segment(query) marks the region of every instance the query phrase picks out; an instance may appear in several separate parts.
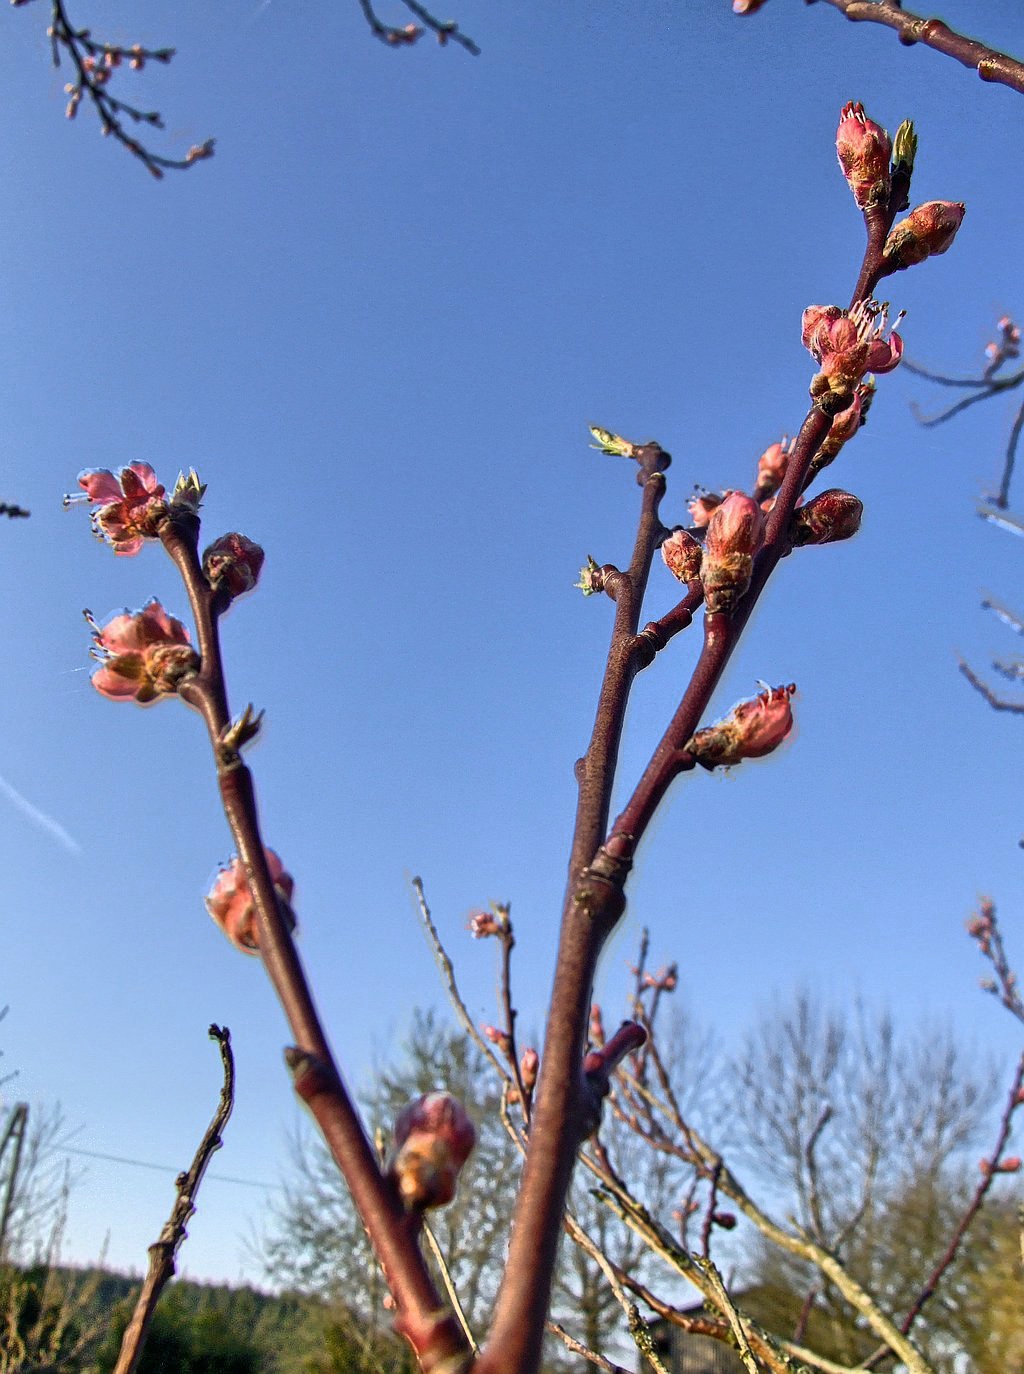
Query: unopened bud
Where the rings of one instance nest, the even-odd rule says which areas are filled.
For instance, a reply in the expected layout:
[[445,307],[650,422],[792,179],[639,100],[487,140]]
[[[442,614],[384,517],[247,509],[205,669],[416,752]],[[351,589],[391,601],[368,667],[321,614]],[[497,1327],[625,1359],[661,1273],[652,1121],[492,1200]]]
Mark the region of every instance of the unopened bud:
[[764,540],[764,517],[758,503],[744,493],[732,492],[714,512],[708,524],[702,568],[702,579],[708,613],[730,612],[749,587],[753,566],[753,558]]
[[756,697],[740,703],[722,721],[696,732],[685,747],[699,763],[710,770],[717,766],[730,766],[746,758],[762,757],[773,751],[790,733],[793,723],[790,699],[796,689],[794,684],[765,689]]
[[863,510],[863,503],[850,493],[837,489],[830,489],[820,493],[805,505],[794,512],[791,528],[791,538],[794,545],[817,544],[836,542],[850,538],[857,533],[860,527]]
[[667,568],[680,582],[688,584],[699,579],[702,559],[702,550],[700,544],[686,530],[676,529],[666,538],[661,547],[662,558]]
[[698,528],[705,528],[708,524],[713,513],[723,502],[725,496],[712,492],[698,491],[688,503],[688,509],[693,525]]
[[595,1003],[591,1005],[589,1025],[589,1039],[591,1043],[600,1047],[605,1043],[605,1034],[601,1009],[599,1005]]
[[894,225],[888,236],[883,252],[883,261],[887,273],[903,270],[928,258],[946,252],[951,245],[962,222],[966,208],[964,203],[933,201],[920,205],[905,219]]
[[508,1055],[511,1045],[510,1037],[507,1033],[490,1024],[485,1024],[480,1027],[484,1037],[497,1047],[501,1053]]
[[217,539],[204,552],[202,562],[204,572],[211,587],[223,586],[233,600],[256,586],[265,557],[264,551],[257,543],[234,531]]
[[773,443],[764,451],[759,460],[755,485],[758,496],[767,497],[777,491],[784,479],[791,451],[790,443],[785,437],[780,441]]
[[394,1182],[405,1206],[410,1211],[445,1205],[453,1198],[459,1173],[472,1151],[476,1137],[474,1126],[459,1101],[446,1092],[437,1091],[423,1096],[406,1105],[396,1120],[391,1150],[387,1164],[387,1172]]
[[867,117],[861,102],[850,102],[843,108],[837,134],[836,146],[839,162],[858,206],[864,209],[880,204],[888,198],[890,187],[890,163],[892,148],[888,133],[884,128]]
[[735,1228],[737,1224],[737,1219],[734,1213],[726,1211],[715,1211],[712,1215],[712,1220],[715,1225],[726,1230],[731,1230]]
[[538,1052],[532,1048],[528,1048],[521,1054],[520,1065],[520,1073],[525,1091],[531,1092],[535,1086],[538,1078],[540,1060]]

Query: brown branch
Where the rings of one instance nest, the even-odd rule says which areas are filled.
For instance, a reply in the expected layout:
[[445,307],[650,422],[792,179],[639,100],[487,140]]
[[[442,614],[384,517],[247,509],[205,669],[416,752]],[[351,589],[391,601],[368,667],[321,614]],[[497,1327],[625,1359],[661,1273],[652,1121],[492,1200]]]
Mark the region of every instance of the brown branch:
[[899,0],[824,0],[852,22],[865,22],[881,24],[895,30],[901,42],[907,46],[921,43],[973,69],[983,81],[1002,84],[1024,94],[1024,64],[1011,56],[952,30],[941,19],[920,17],[903,8]]
[[260,956],[297,1042],[285,1053],[296,1093],[310,1109],[347,1184],[355,1206],[379,1258],[397,1308],[396,1328],[410,1341],[424,1372],[470,1358],[466,1337],[439,1294],[419,1248],[414,1218],[407,1216],[396,1189],[384,1175],[329,1047],[291,932],[280,909],[260,831],[253,778],[240,756],[239,729],[250,713],[231,726],[219,641],[219,619],[228,601],[208,583],[198,556],[199,518],[172,506],[173,513],[161,522],[159,537],[183,579],[195,621],[201,659],[200,673],[182,683],[178,694],[202,715],[210,735],[223,807],[247,878],[257,916]]
[[1016,714],[1024,714],[1024,702],[1013,702],[1000,697],[983,681],[965,661],[961,659],[958,666],[960,671],[977,691],[981,694],[993,709]]
[[232,1111],[234,1095],[234,1067],[229,1030],[211,1024],[208,1035],[218,1043],[223,1067],[223,1083],[217,1108],[188,1170],[177,1177],[176,1197],[171,1213],[156,1242],[149,1247],[149,1267],[131,1317],[124,1332],[113,1374],[133,1374],[142,1353],[155,1308],[163,1289],[176,1271],[176,1254],[187,1234],[186,1225],[195,1212],[195,1198],[210,1160],[222,1143],[221,1135]]
[[578,1355],[586,1361],[609,1374],[633,1374],[622,1366],[615,1364],[604,1356],[588,1347],[574,1337],[562,1326],[553,1320],[546,1321],[546,1329],[551,1333],[557,1336],[570,1351]]
[[389,46],[408,46],[418,41],[425,30],[432,32],[443,47],[449,42],[457,43],[474,56],[480,55],[481,49],[471,38],[461,32],[456,21],[441,21],[417,0],[400,0],[419,22],[400,27],[385,24],[377,14],[371,0],[357,0],[372,35]]

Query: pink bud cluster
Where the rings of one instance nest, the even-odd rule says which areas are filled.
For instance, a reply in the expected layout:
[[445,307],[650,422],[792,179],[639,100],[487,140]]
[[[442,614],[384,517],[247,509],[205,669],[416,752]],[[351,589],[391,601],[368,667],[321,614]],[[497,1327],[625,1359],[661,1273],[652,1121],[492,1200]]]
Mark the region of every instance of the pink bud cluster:
[[478,939],[494,936],[499,937],[509,934],[511,930],[510,909],[509,904],[492,903],[489,911],[479,910],[470,913],[468,928],[473,938]]
[[[207,911],[235,947],[246,953],[259,954],[258,922],[249,882],[241,858],[235,857],[219,873],[205,900]],[[291,905],[295,881],[285,870],[279,857],[273,850],[264,849],[265,856],[282,917],[291,932],[296,928],[296,918]]]
[[462,1105],[449,1092],[437,1091],[425,1095],[408,1104],[398,1116],[386,1168],[407,1210],[418,1211],[447,1204],[454,1197],[459,1173],[466,1162],[475,1144],[476,1134],[473,1124]]
[[794,684],[764,689],[758,696],[740,703],[721,721],[697,731],[685,747],[697,762],[710,770],[718,766],[731,766],[745,759],[762,757],[772,752],[791,733],[793,722],[790,700],[796,689]]
[[990,375],[1007,360],[1016,358],[1020,355],[1021,330],[1009,316],[1004,316],[998,321],[999,339],[988,343],[985,348],[985,355],[989,360],[986,370],[986,375]]
[[114,700],[133,700],[142,705],[150,704],[161,697],[175,694],[183,681],[197,672],[200,666],[199,657],[190,645],[188,632],[182,623],[168,614],[159,602],[153,599],[138,612],[116,615],[101,628],[86,613],[93,630],[93,655],[102,665],[92,673],[92,684],[102,695]]
[[678,984],[678,971],[676,963],[662,968],[656,973],[647,972],[642,976],[641,984],[644,989],[652,989],[662,992],[671,992],[675,990]]
[[995,905],[992,899],[987,897],[981,899],[978,912],[969,919],[967,923],[968,934],[977,941],[982,954],[987,956],[991,953],[992,939],[995,932],[996,914]]

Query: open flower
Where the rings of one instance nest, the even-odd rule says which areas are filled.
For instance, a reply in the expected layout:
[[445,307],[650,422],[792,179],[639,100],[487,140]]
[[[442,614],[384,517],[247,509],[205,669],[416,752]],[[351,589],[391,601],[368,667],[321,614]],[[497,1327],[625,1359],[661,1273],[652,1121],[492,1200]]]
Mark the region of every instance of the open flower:
[[[206,909],[235,946],[246,953],[258,954],[259,942],[256,912],[246,873],[240,858],[235,857],[219,874],[205,900]],[[296,920],[291,904],[295,881],[285,870],[277,854],[268,848],[264,852],[282,915],[291,931],[295,929]]]
[[476,1134],[473,1124],[460,1102],[447,1092],[437,1091],[425,1095],[408,1104],[396,1119],[391,1150],[387,1162],[387,1172],[395,1184],[406,1208],[417,1211],[447,1204],[454,1197],[458,1175],[474,1147]]
[[200,664],[199,656],[190,646],[188,632],[182,623],[168,614],[159,602],[153,598],[139,612],[119,614],[101,628],[91,620],[94,639],[93,655],[102,665],[92,674],[92,684],[102,695],[115,700],[133,700],[146,705],[162,696],[175,695],[183,679],[197,671]]
[[903,354],[903,341],[894,329],[888,332],[887,305],[870,300],[858,302],[848,313],[835,306],[813,306],[804,311],[802,319],[802,341],[822,368],[812,381],[810,394],[833,415],[851,405],[856,387],[867,373],[884,374],[897,366]]
[[91,517],[94,531],[108,542],[117,554],[127,556],[137,554],[146,538],[155,538],[157,522],[166,512],[165,488],[159,483],[152,466],[138,461],[122,469],[117,475],[105,469],[83,471],[77,479],[88,500],[96,506]]

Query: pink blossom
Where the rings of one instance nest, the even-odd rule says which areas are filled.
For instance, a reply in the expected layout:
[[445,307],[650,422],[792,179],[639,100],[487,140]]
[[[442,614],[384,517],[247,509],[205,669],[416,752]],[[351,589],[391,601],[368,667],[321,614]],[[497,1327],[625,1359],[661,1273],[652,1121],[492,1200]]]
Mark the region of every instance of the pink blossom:
[[538,1078],[540,1061],[538,1051],[533,1048],[528,1048],[523,1051],[520,1060],[520,1073],[524,1088],[527,1092],[531,1092],[535,1086]]
[[688,502],[688,510],[694,526],[698,528],[706,527],[715,509],[722,503],[724,496],[713,492],[699,492]]
[[264,549],[243,535],[233,532],[220,537],[205,550],[202,561],[203,570],[211,586],[224,585],[233,600],[256,586],[265,557]]
[[847,410],[852,403],[857,386],[868,372],[883,374],[895,368],[903,355],[903,341],[894,329],[888,333],[887,307],[874,301],[860,301],[847,313],[836,307],[811,306],[804,312],[802,326],[803,343],[821,365],[821,372],[812,380],[811,395],[832,414]]
[[102,629],[92,621],[94,642],[93,654],[102,664],[92,675],[92,684],[102,695],[115,700],[133,700],[146,705],[162,696],[175,694],[184,678],[197,672],[200,658],[190,646],[188,633],[182,623],[167,613],[155,598],[139,611],[115,616]]
[[867,117],[861,102],[850,102],[843,108],[837,132],[836,146],[839,162],[858,206],[863,209],[879,204],[888,198],[890,187],[890,162],[892,150],[889,135],[884,128]]
[[98,506],[91,516],[95,532],[110,543],[116,553],[125,556],[136,555],[146,538],[155,538],[157,522],[166,510],[165,489],[158,481],[152,466],[138,461],[122,469],[117,476],[105,469],[83,471],[77,479],[89,501]]
[[765,756],[779,746],[792,730],[793,720],[790,699],[795,692],[795,684],[773,688],[767,688],[754,698],[740,703],[722,721],[696,732],[686,747],[701,765],[709,769],[719,766],[728,766],[745,759]]
[[449,1093],[437,1091],[418,1098],[403,1109],[396,1120],[392,1144],[387,1164],[387,1172],[395,1184],[406,1208],[417,1211],[447,1204],[454,1197],[458,1175],[474,1147],[476,1134],[473,1124],[461,1103]]
[[[240,858],[235,857],[219,873],[204,902],[208,912],[235,946],[244,952],[255,954],[259,952],[259,936],[256,912],[246,873]],[[284,869],[281,860],[273,850],[268,848],[263,851],[278,900],[280,911],[290,930],[295,930],[296,920],[291,904],[295,881]]]

